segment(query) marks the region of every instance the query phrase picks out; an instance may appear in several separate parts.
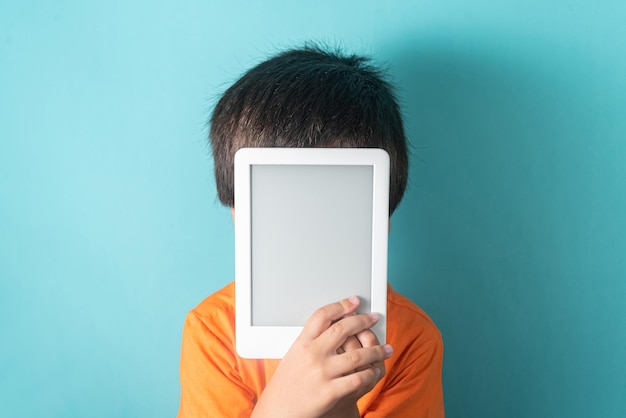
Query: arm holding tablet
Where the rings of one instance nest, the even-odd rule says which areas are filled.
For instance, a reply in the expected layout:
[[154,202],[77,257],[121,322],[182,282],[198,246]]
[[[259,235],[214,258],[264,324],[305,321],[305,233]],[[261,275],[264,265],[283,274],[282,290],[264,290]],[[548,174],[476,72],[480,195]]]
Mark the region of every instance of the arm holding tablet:
[[[359,303],[358,299],[353,297],[326,306],[316,311],[305,325],[301,333],[279,365],[274,375],[256,405],[252,417],[345,417],[359,416],[356,402],[364,394],[373,388],[384,375],[385,370],[383,361],[391,356],[392,350],[388,345],[382,346],[378,344],[375,335],[368,329],[376,323],[378,317],[374,314],[364,314],[354,315]],[[364,347],[349,349],[339,354],[338,350],[353,336],[366,342]],[[310,396],[316,393],[320,396]]]

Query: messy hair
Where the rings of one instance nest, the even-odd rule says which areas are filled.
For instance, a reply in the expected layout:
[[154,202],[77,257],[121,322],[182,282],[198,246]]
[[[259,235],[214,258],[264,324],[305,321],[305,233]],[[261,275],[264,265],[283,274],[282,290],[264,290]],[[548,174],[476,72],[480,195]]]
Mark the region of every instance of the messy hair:
[[390,215],[396,209],[405,191],[408,174],[407,145],[399,107],[391,85],[387,82],[381,69],[374,66],[367,57],[328,51],[316,46],[307,46],[283,52],[259,64],[248,71],[226,91],[218,102],[211,116],[209,136],[213,154],[218,196],[223,205],[234,207],[234,155],[238,149],[246,147],[315,147],[382,148],[390,155]]

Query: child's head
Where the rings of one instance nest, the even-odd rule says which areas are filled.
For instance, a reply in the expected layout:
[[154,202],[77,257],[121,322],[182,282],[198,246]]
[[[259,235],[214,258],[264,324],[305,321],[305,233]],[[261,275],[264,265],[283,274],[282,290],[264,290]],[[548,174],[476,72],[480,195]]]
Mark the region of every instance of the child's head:
[[233,173],[234,155],[238,149],[246,147],[310,147],[381,148],[386,150],[390,157],[391,168],[389,209],[391,214],[400,202],[406,186],[408,169],[407,146],[400,111],[390,84],[384,80],[380,70],[369,63],[367,58],[324,51],[314,46],[284,52],[263,62],[250,70],[225,92],[215,108],[211,118],[210,138],[214,159],[218,196],[223,204],[234,207],[234,177]]

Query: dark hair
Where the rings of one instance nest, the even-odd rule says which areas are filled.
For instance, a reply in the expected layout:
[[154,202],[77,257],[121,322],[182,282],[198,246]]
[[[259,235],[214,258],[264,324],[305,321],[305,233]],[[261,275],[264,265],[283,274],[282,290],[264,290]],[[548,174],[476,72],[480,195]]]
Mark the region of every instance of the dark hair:
[[384,78],[380,69],[375,67],[364,57],[325,51],[318,47],[308,47],[288,50],[261,63],[247,72],[225,92],[217,104],[211,117],[210,138],[215,164],[214,168],[219,199],[225,205],[234,206],[234,177],[233,173],[234,155],[240,147],[310,147],[383,148],[390,155],[390,215],[395,210],[405,191],[408,173],[407,146],[400,111],[391,86]]

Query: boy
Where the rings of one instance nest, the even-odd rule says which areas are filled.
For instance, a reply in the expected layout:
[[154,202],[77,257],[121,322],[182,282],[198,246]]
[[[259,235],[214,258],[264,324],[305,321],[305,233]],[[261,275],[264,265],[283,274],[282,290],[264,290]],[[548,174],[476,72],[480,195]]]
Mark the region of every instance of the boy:
[[[360,302],[354,296],[321,308],[309,318],[300,335],[282,360],[244,360],[236,354],[234,340],[234,287],[232,283],[206,299],[188,314],[183,333],[180,373],[182,390],[179,417],[369,417],[444,417],[441,376],[443,350],[440,333],[428,316],[410,301],[388,287],[387,336],[389,344],[380,345],[370,328],[378,321],[375,314],[354,314]],[[408,168],[407,147],[400,113],[390,85],[383,78],[380,71],[362,57],[341,55],[310,47],[284,52],[252,68],[224,93],[212,114],[210,134],[218,193],[221,203],[230,206],[235,219],[233,161],[235,151],[243,147],[371,147],[386,149],[390,157],[390,215],[395,210],[405,191]]]

